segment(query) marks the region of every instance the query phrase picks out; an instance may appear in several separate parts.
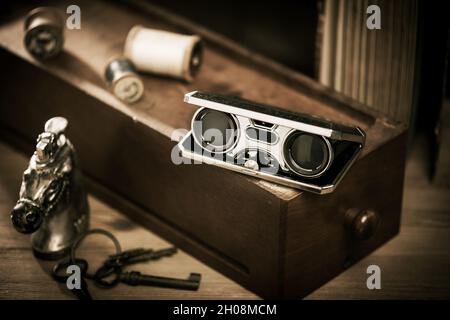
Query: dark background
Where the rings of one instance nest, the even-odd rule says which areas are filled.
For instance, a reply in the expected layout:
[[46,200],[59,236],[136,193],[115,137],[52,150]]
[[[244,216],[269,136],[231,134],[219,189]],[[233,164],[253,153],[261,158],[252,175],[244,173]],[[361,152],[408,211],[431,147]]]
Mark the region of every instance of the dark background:
[[190,1],[168,0],[152,0],[151,3],[156,3],[169,9],[174,12],[221,34],[226,36],[244,46],[255,51],[280,62],[290,67],[313,78],[315,67],[315,42],[318,14],[318,1],[313,0],[299,1],[291,1],[287,0],[275,1],[218,1],[198,0]]

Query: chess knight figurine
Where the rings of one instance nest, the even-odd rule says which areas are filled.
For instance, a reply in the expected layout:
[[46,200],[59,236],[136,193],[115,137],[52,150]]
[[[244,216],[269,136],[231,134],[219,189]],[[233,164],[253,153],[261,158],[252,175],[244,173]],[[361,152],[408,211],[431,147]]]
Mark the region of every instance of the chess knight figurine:
[[58,259],[68,254],[71,246],[80,234],[88,230],[89,224],[89,208],[85,190],[82,184],[81,175],[78,167],[74,148],[65,135],[65,130],[68,124],[67,119],[60,117],[53,117],[45,123],[45,132],[39,135],[37,140],[36,149],[30,160],[28,168],[24,172],[18,201],[11,213],[12,222],[16,230],[25,234],[33,233],[31,239],[33,251],[37,257],[45,259]]

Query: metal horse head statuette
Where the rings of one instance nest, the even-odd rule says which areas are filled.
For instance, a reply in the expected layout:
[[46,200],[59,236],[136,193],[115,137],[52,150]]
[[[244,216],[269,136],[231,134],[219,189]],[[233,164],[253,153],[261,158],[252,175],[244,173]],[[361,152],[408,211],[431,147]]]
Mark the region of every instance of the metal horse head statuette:
[[58,259],[68,254],[71,246],[79,235],[89,229],[89,208],[85,191],[81,179],[81,174],[78,168],[74,148],[64,133],[68,123],[66,119],[61,117],[55,117],[47,121],[45,125],[45,132],[39,135],[35,151],[30,160],[28,168],[24,172],[18,201],[11,213],[11,218],[14,226],[20,233],[33,233],[31,241],[34,252],[38,257],[46,259]]

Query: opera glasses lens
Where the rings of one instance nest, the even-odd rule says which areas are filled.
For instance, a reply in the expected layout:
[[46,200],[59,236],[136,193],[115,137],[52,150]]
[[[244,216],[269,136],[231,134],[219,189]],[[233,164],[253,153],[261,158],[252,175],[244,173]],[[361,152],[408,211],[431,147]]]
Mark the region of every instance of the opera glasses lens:
[[194,121],[192,125],[195,140],[204,148],[213,152],[224,152],[232,146],[236,140],[237,132],[237,124],[235,119],[229,114],[213,110],[203,109],[194,117]]
[[332,158],[332,153],[333,151],[328,140],[320,136],[315,135],[298,131],[296,131],[288,136],[284,144],[284,156],[286,162],[293,171],[300,175],[307,177],[318,177],[327,169],[331,162]]

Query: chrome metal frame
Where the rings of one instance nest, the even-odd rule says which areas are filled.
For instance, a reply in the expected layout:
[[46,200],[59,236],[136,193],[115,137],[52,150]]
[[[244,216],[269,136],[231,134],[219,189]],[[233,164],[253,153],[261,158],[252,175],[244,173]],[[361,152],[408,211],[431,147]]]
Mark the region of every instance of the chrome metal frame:
[[[316,118],[286,112],[275,108],[275,112],[268,106],[255,104],[245,108],[250,102],[243,100],[242,109],[239,105],[241,100],[233,98],[201,93],[195,91],[185,95],[185,101],[202,107],[194,115],[193,119],[206,108],[224,112],[232,115],[236,121],[239,133],[236,142],[223,153],[234,159],[239,153],[246,149],[257,149],[270,153],[279,164],[281,172],[274,174],[247,167],[243,165],[228,162],[190,150],[184,146],[189,146],[191,141],[203,148],[195,138],[191,130],[178,144],[182,156],[188,159],[213,165],[260,178],[288,186],[320,194],[324,194],[332,192],[355,161],[364,145],[365,135],[359,127],[349,127]],[[318,174],[311,176],[302,175],[290,167],[286,160],[284,153],[284,145],[286,138],[296,131],[300,131],[321,136],[326,141],[329,152],[329,158],[326,167]],[[331,183],[318,184],[317,179],[333,165],[334,153],[330,141],[348,141],[354,143],[356,147],[348,160],[342,168],[333,178]],[[271,131],[276,133],[278,137],[276,143],[272,145],[248,138],[246,134],[241,132],[249,127],[260,128],[254,125],[254,120],[262,121],[273,124]],[[277,114],[283,117],[275,116]]]
[[197,91],[195,91],[185,94],[184,101],[187,103],[232,114],[246,117],[250,119],[262,121],[295,129],[305,132],[322,136],[335,140],[343,140],[355,142],[364,143],[365,135],[361,135],[361,129],[356,127],[351,127],[335,123],[313,116],[292,112],[272,106],[252,102],[240,99],[205,93]]

